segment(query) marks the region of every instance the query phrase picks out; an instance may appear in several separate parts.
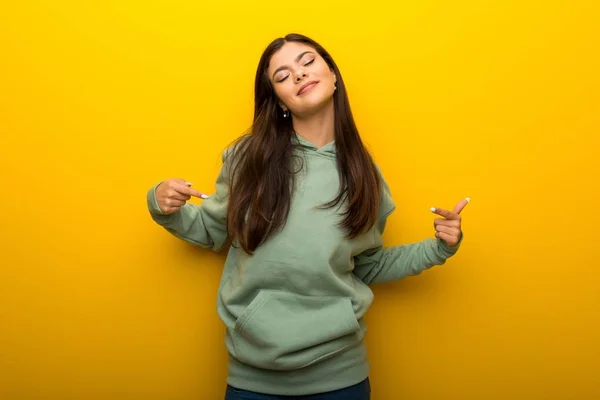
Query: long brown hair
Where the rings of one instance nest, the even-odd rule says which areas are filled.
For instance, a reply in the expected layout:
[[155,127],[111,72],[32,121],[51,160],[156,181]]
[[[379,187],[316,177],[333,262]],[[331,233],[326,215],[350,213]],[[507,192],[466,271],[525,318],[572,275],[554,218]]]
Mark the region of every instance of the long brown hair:
[[293,154],[292,138],[294,134],[292,119],[284,117],[275,92],[267,73],[271,57],[287,42],[301,42],[314,48],[326,62],[337,78],[337,89],[333,94],[336,159],[340,181],[340,189],[336,197],[321,206],[325,208],[334,207],[343,201],[346,205],[340,225],[346,232],[347,237],[353,238],[370,229],[377,220],[380,197],[380,177],[371,157],[362,142],[352,114],[348,97],[341,73],[329,53],[320,45],[306,36],[298,34],[289,34],[282,38],[277,38],[268,45],[260,58],[255,77],[255,99],[254,120],[249,132],[237,140],[229,157],[230,169],[230,183],[227,224],[229,236],[238,240],[241,247],[249,254],[284,226],[289,212],[295,177],[292,160]]

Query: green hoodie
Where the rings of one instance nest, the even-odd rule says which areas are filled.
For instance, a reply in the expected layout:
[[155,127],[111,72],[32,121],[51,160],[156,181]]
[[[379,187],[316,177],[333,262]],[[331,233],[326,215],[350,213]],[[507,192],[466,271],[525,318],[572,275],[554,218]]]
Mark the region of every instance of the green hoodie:
[[[373,294],[368,285],[393,281],[416,274],[432,266],[442,264],[457,251],[460,243],[451,248],[442,240],[433,238],[403,246],[383,247],[382,235],[387,217],[396,208],[385,180],[377,224],[367,233],[355,239],[347,239],[338,224],[341,220],[338,209],[319,209],[315,207],[332,199],[338,191],[339,183],[334,142],[318,148],[300,136],[294,135],[295,153],[304,159],[303,167],[297,178],[290,211],[286,224],[280,232],[258,248],[251,257],[235,245],[230,247],[218,292],[218,313],[227,328],[225,342],[229,354],[228,383],[234,387],[257,392],[281,395],[305,395],[340,389],[360,382],[368,376],[369,368],[364,340],[366,329],[364,317],[373,300]],[[226,222],[228,184],[228,151],[223,154],[223,166],[216,182],[216,193],[200,205],[186,204],[176,214],[164,215],[158,206],[155,194],[156,185],[147,192],[147,204],[152,218],[173,235],[197,245],[219,251],[227,241]]]

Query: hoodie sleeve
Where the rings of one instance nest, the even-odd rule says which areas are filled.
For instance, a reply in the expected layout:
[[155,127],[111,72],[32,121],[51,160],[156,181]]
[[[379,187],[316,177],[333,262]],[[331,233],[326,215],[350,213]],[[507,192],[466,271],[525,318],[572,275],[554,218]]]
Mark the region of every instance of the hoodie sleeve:
[[462,242],[463,236],[457,245],[450,247],[443,240],[436,238],[429,238],[419,242],[397,246],[383,247],[383,233],[386,223],[387,217],[394,211],[395,207],[388,185],[383,181],[383,193],[379,216],[376,226],[373,228],[374,244],[371,248],[362,252],[354,257],[354,274],[367,285],[395,281],[411,275],[418,275],[423,271],[435,265],[443,265],[447,259],[456,253]]
[[168,215],[163,213],[158,204],[156,197],[156,189],[160,183],[152,187],[147,193],[147,206],[153,220],[176,237],[199,246],[212,249],[216,252],[222,249],[227,240],[227,198],[229,189],[227,161],[225,153],[222,154],[223,165],[216,181],[216,192],[210,198],[203,200],[200,205],[186,203],[178,212]]

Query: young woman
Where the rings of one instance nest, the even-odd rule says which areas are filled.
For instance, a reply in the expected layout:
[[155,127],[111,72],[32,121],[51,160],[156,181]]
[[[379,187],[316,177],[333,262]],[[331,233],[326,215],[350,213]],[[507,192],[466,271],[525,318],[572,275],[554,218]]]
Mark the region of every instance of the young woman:
[[[394,281],[443,263],[457,251],[462,240],[460,212],[469,199],[461,200],[453,211],[431,209],[442,217],[435,220],[436,237],[403,246],[383,247],[382,235],[387,218],[395,207],[388,187],[362,142],[354,122],[341,73],[328,52],[313,40],[299,34],[291,34],[271,42],[261,57],[256,74],[254,122],[248,134],[241,137],[224,152],[222,168],[216,182],[216,192],[210,197],[194,189],[184,179],[171,179],[158,183],[147,192],[147,203],[152,218],[174,236],[217,252],[232,240],[218,293],[218,312],[227,329],[225,341],[229,356],[226,400],[247,399],[280,399],[287,396],[317,400],[365,400],[370,398],[369,369],[364,339],[366,330],[364,316],[373,300],[370,284]],[[185,204],[193,196],[205,199],[201,205]]]

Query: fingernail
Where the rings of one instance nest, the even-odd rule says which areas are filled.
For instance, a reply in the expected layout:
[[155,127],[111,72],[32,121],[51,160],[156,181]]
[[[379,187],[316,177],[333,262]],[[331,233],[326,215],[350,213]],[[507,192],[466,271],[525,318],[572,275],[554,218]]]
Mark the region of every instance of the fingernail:
[[467,202],[470,202],[470,198],[468,197],[466,197]]
[[431,207],[430,209],[433,213],[434,211],[435,213],[436,209],[435,207]]
[[209,197],[209,196],[205,194],[201,194],[200,197],[203,199],[208,199]]
[[185,185],[190,186],[192,186],[192,183],[190,182],[185,182]]

